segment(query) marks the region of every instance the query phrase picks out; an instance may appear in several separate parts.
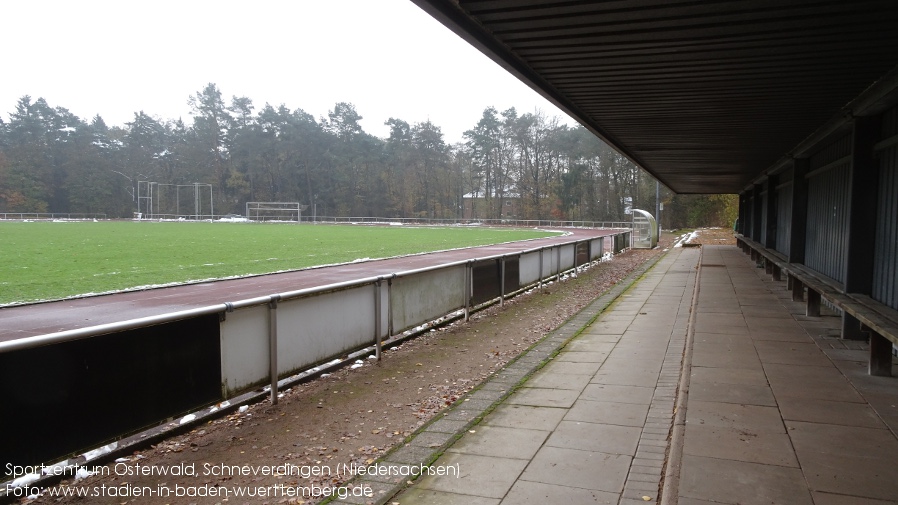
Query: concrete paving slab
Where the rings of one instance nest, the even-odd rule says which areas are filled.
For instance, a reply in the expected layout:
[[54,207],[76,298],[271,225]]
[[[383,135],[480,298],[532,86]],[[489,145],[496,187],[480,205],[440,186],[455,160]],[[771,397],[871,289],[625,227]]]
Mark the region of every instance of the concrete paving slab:
[[834,368],[791,366],[795,369],[817,369],[827,371],[825,375],[821,374],[817,380],[800,380],[796,377],[811,377],[811,374],[804,375],[800,374],[776,375],[770,375],[770,366],[786,366],[781,364],[765,366],[770,386],[776,397],[811,398],[859,403],[865,401],[840,373],[837,377],[828,373],[832,371],[838,371]]
[[578,398],[586,400],[627,403],[646,404],[650,404],[654,393],[654,389],[649,387],[629,386],[598,384],[588,384]]
[[797,452],[801,454],[805,452],[817,452],[823,454],[835,455],[839,457],[852,456],[871,459],[879,459],[884,462],[889,460],[898,461],[898,441],[892,433],[883,426],[878,429],[796,421],[787,421],[786,424]]
[[699,300],[699,308],[697,309],[697,313],[702,314],[717,314],[740,315],[742,314],[742,307],[734,302],[710,302]]
[[709,349],[704,346],[696,345],[693,352],[693,356],[692,360],[693,366],[702,367],[734,368],[762,370],[761,362],[754,350],[741,352],[736,352],[726,349],[719,350]]
[[719,505],[721,502],[713,502],[705,500],[701,500],[697,499],[680,497],[678,500],[678,505]]
[[[769,303],[764,307],[768,312],[763,315],[756,315],[752,317],[746,317],[745,321],[749,329],[753,332],[757,331],[762,332],[777,332],[781,333],[790,332],[804,333],[802,326],[792,318],[784,308],[774,307]],[[759,310],[756,306],[754,310]]]
[[737,350],[743,352],[749,351],[754,355],[754,343],[750,340],[745,338],[744,335],[733,335],[714,333],[700,333],[696,332],[693,337],[693,347],[705,350],[713,350],[717,351],[722,350],[733,351]]
[[740,304],[744,306],[748,305],[769,306],[770,300],[770,294],[763,289],[758,289],[755,294],[740,294],[749,291],[746,289],[741,289],[737,294],[737,298]]
[[579,395],[579,391],[558,389],[530,388],[525,387],[520,389],[509,397],[507,401],[508,404],[525,405],[544,407],[555,407],[570,408]]
[[798,451],[798,457],[810,490],[856,497],[883,500],[890,500],[898,496],[898,481],[895,477],[894,457],[888,461],[854,456],[826,454],[818,452]]
[[[781,321],[788,321],[788,323],[794,323],[794,319],[791,314],[788,307],[778,303],[774,303],[770,305],[757,306],[753,305],[741,306],[741,312],[744,316],[750,328],[752,328],[752,322],[755,318],[774,319]],[[804,306],[800,304],[800,313],[804,315]]]
[[609,353],[613,350],[619,339],[609,342],[600,342],[586,338],[577,338],[569,343],[563,348],[563,352],[594,352]]
[[642,431],[641,427],[624,426],[576,421],[563,420],[555,429],[546,442],[546,446],[553,447],[575,449],[612,454],[635,455],[640,436]]
[[542,368],[541,371],[551,374],[588,375],[590,377],[596,373],[602,365],[601,363],[589,362],[581,362],[559,361],[553,359]]
[[769,387],[745,384],[711,383],[692,382],[690,385],[689,398],[691,400],[740,404],[768,406],[776,406],[776,401]]
[[568,409],[558,408],[550,408],[508,404],[504,403],[489,414],[483,421],[484,425],[552,431],[567,413]]
[[738,321],[738,318],[728,314],[723,315],[705,314],[700,313],[696,318],[695,331],[703,333],[717,333],[739,335],[749,335],[748,327],[742,322]]
[[685,435],[689,442],[684,449],[684,454],[727,460],[739,461],[798,468],[798,462],[792,447],[789,436],[784,433],[761,432],[753,430],[752,426],[733,428],[703,425],[699,423],[687,423]]
[[793,505],[812,505],[812,499],[803,475],[800,469],[689,455],[684,455],[682,459],[681,476],[679,483],[679,493],[681,497],[726,504],[753,505],[788,504]]
[[692,382],[701,383],[743,384],[749,385],[764,386],[768,384],[766,376],[763,369],[744,369],[708,367],[700,367],[693,364],[691,371]]
[[815,505],[898,505],[898,500],[894,501],[890,500],[881,500],[834,494],[815,491],[812,494]]
[[589,334],[603,334],[620,335],[624,333],[630,325],[630,322],[620,322],[622,321],[608,322],[598,321],[589,327],[586,333]]
[[645,319],[634,321],[628,328],[629,331],[644,332],[656,331],[657,332],[669,335],[673,329],[673,323],[667,324],[659,324],[659,321]]
[[779,332],[771,330],[766,330],[764,331],[756,331],[751,333],[752,340],[757,341],[774,341],[791,342],[806,343],[811,341],[810,337],[805,333],[801,333],[792,331]]
[[573,406],[563,418],[567,421],[577,421],[624,426],[643,427],[650,407],[646,404],[642,404],[581,400],[575,402]]
[[446,453],[440,459],[438,464],[447,467],[456,466],[459,470],[458,477],[433,475],[420,478],[415,488],[491,498],[503,498],[527,465],[527,460],[454,453]]
[[546,446],[540,450],[520,478],[527,481],[544,483],[583,489],[588,489],[616,493],[621,493],[632,458],[629,456]]
[[618,342],[622,335],[610,334],[596,334],[588,333],[588,328],[576,338],[575,342],[579,342],[583,345],[609,343],[613,344]]
[[415,487],[403,494],[403,503],[418,503],[432,505],[498,505],[502,500],[495,498],[488,498],[477,496],[436,491]]
[[469,432],[469,436],[467,435],[454,444],[447,452],[454,452],[504,458],[523,459],[531,459],[543,444],[551,432],[546,431],[486,425],[477,427]]
[[544,370],[536,372],[528,381],[527,385],[531,387],[554,389],[566,389],[580,391],[590,382],[591,378],[589,375],[564,374],[550,373]]
[[853,361],[862,363],[866,365],[866,364],[869,359],[869,350],[835,349],[824,349],[823,352],[829,359],[834,361],[838,360],[843,361]]
[[813,366],[832,367],[832,361],[823,354],[817,345],[811,342],[807,343],[790,342],[756,341],[755,346],[758,356],[764,363],[779,364],[785,364],[799,366]]
[[883,428],[883,422],[873,409],[867,403],[845,402],[840,402],[814,398],[782,397],[779,403],[779,409],[784,420],[791,421],[799,421],[871,428]]
[[687,425],[701,425],[745,431],[785,434],[786,432],[779,410],[772,406],[743,405],[739,404],[691,400],[689,403],[686,418]]
[[621,370],[610,370],[600,369],[590,380],[591,383],[614,385],[625,385],[645,387],[654,387],[658,381],[659,373],[652,370],[639,370],[635,371]]
[[619,497],[617,493],[604,492],[590,489],[585,489],[519,480],[512,488],[508,494],[502,501],[502,505],[543,505],[553,503],[559,503],[591,505],[617,505]]
[[606,352],[563,352],[555,357],[554,361],[563,362],[586,363],[602,363],[610,355]]

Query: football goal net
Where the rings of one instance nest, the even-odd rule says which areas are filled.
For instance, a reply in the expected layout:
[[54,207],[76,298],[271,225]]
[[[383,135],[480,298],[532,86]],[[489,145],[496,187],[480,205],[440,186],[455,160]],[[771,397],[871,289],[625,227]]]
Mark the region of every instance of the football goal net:
[[246,219],[253,221],[278,221],[297,222],[301,221],[301,212],[309,206],[296,202],[246,202]]
[[202,183],[184,184],[176,184],[160,183],[152,181],[138,181],[137,192],[137,217],[143,219],[183,219],[206,220],[214,218],[213,197],[212,192],[213,188],[211,184]]

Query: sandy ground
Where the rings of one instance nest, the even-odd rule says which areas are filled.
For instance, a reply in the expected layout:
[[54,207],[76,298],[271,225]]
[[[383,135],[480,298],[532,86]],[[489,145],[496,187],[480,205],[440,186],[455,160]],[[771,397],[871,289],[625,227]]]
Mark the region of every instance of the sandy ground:
[[[366,359],[363,367],[345,369],[286,391],[275,407],[264,401],[245,410],[210,422],[186,434],[176,436],[107,467],[109,475],[96,475],[75,481],[64,481],[59,487],[79,488],[127,496],[76,498],[53,498],[46,493],[36,500],[21,500],[25,503],[172,504],[278,504],[315,503],[320,500],[276,496],[267,498],[174,496],[179,487],[209,494],[220,488],[254,488],[276,486],[335,486],[348,479],[336,471],[340,464],[370,464],[546,334],[558,326],[647,259],[659,254],[673,243],[674,235],[663,235],[661,247],[654,250],[630,250],[569,279],[508,300],[503,307],[493,306],[474,315],[468,323],[456,322],[385,352],[382,363]],[[704,229],[694,243],[735,243],[730,229]],[[253,471],[292,464],[296,474],[306,470],[332,471],[332,475],[252,475]],[[193,464],[197,475],[116,475],[144,470],[176,472]],[[171,492],[170,496],[134,497],[136,488],[143,486],[158,493]],[[249,471],[249,476],[232,470],[235,465]]]

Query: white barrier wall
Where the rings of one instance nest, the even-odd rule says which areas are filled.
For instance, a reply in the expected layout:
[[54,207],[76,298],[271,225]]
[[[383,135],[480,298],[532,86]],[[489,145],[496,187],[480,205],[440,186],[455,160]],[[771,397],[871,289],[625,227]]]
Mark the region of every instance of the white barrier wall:
[[240,309],[226,314],[225,321],[220,323],[222,391],[224,398],[232,397],[233,393],[258,384],[267,380],[269,368],[269,352],[268,335],[269,317],[267,304]]
[[[275,311],[277,322],[278,375],[283,376],[306,369],[326,359],[374,342],[376,286],[369,284],[358,287],[279,302]],[[221,337],[222,387],[225,397],[229,397],[246,388],[268,382],[269,376],[269,307],[264,305],[240,309],[227,314],[220,327]],[[387,291],[385,284],[381,290],[381,335],[387,334]]]
[[604,242],[603,238],[595,238],[590,243],[590,255],[592,260],[598,259],[602,257],[604,253]]
[[[221,383],[224,397],[230,397],[249,388],[269,382],[270,312],[276,316],[278,377],[307,369],[316,364],[375,342],[375,313],[377,292],[380,297],[380,325],[378,333],[381,337],[389,336],[389,323],[392,319],[394,335],[465,307],[465,290],[474,287],[466,284],[466,265],[462,264],[394,277],[390,288],[386,278],[381,278],[380,289],[372,280],[357,286],[342,286],[338,290],[307,294],[300,297],[278,301],[276,308],[271,308],[266,304],[242,308],[227,313],[220,326],[221,350]],[[519,257],[519,287],[531,285],[543,278],[548,278],[575,266],[576,244],[571,243],[536,251],[522,253]],[[590,241],[590,259],[601,258],[606,244],[602,237]]]
[[295,372],[349,350],[371,344],[375,337],[374,314],[374,285],[368,285],[345,290],[283,302],[278,305],[278,364],[279,374]]
[[392,284],[392,312],[394,332],[398,333],[404,330],[435,319],[464,306],[465,265],[459,265],[449,268],[394,278]]
[[560,270],[563,271],[569,269],[574,268],[574,264],[576,249],[576,244],[568,244],[560,247]]
[[536,282],[539,280],[540,268],[540,252],[530,252],[521,255],[519,261],[519,281],[521,286],[525,286]]

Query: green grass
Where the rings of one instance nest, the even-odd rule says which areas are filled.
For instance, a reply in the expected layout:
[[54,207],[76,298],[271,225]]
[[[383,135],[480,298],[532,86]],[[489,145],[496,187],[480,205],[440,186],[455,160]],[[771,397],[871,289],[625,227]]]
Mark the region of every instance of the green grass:
[[102,222],[0,222],[0,304],[62,298],[89,293],[98,293],[141,286],[274,272],[351,261],[364,258],[376,258],[550,236],[554,234],[534,230],[478,228],[438,228],[305,225],[241,223]]

